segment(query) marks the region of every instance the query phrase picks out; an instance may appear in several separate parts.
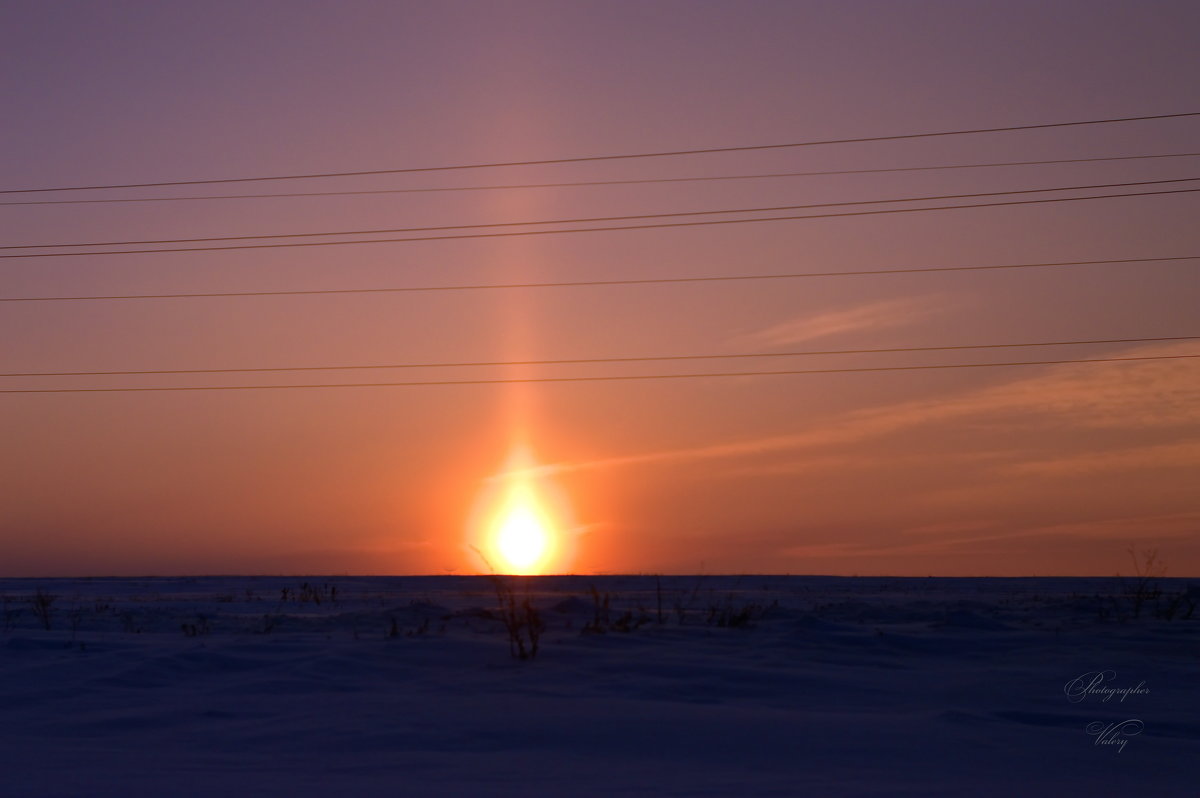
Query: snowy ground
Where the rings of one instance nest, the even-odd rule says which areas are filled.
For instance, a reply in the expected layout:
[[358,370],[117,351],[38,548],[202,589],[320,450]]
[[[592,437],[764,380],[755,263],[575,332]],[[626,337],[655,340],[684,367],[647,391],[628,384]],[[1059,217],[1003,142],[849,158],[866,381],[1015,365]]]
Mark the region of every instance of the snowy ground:
[[[1200,606],[1190,620],[1156,618],[1151,603],[1137,617],[1114,579],[912,579],[801,577],[577,577],[529,578],[516,584],[518,614],[526,591],[546,626],[536,660],[513,659],[492,582],[480,577],[91,579],[1,580],[0,655],[0,796],[731,796],[1200,796]],[[1143,687],[1125,698],[1089,693],[1074,702],[1064,688],[1078,676],[1109,671],[1103,687]],[[1086,727],[1129,720],[1141,721],[1108,746]],[[47,631],[35,610],[38,589],[50,596]],[[1168,596],[1185,590],[1185,582],[1161,580]]]

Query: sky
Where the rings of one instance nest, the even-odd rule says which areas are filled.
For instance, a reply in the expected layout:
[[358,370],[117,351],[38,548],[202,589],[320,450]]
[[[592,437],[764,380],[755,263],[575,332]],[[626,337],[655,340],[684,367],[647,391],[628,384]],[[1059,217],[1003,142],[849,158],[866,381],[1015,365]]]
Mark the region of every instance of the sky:
[[[269,390],[0,394],[0,574],[8,576],[254,573],[475,573],[486,569],[479,536],[507,479],[534,485],[559,539],[543,570],[579,572],[960,575],[1128,575],[1142,550],[1157,549],[1171,576],[1200,575],[1200,359],[686,379]],[[19,189],[396,169],[854,138],[1200,111],[1194,89],[1200,76],[1200,7],[1192,2],[483,2],[3,3],[0,11],[0,189]],[[1200,335],[1197,260],[1022,269],[638,285],[287,296],[0,303],[0,361],[4,373],[295,367],[736,354]],[[669,278],[1200,256],[1195,193],[1074,202],[694,227],[337,246],[3,259],[1,297],[307,290]],[[749,208],[1200,177],[1198,156],[1159,159],[695,182],[160,202],[0,205],[0,236],[6,246],[363,230]],[[843,170],[1200,152],[1200,116],[1116,124],[685,156],[323,179],[0,195],[2,202],[454,187]],[[1010,349],[601,364],[466,366],[282,373],[0,377],[4,389],[446,381],[846,368],[1200,354],[1200,340]]]

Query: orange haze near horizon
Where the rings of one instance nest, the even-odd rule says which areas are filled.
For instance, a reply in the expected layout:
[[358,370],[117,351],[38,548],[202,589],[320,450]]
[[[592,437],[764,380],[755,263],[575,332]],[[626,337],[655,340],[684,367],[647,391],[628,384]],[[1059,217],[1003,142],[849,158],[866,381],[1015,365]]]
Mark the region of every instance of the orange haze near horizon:
[[[351,371],[0,377],[8,389],[471,381],[475,384],[196,392],[0,394],[0,575],[588,573],[793,573],[927,575],[1108,575],[1133,571],[1128,549],[1157,549],[1171,576],[1200,576],[1200,359],[626,381],[491,383],[487,381],[1200,354],[1200,341],[1152,341],[1030,348],[786,356],[790,352],[1200,335],[1198,260],[1036,268],[738,281],[177,299],[0,303],[0,360],[6,373],[357,366]],[[607,4],[294,4],[253,3],[14,6],[1,33],[0,106],[6,109],[0,189],[388,169],[820,140],[1195,111],[1197,5],[1063,3]],[[468,191],[0,207],[4,244],[179,239],[629,216],[1162,180],[1187,189],[1200,157],[730,180],[551,187],[539,184],[868,169],[1194,152],[1200,121],[1193,118],[694,156],[300,180],[2,196],[8,201],[473,187]],[[0,261],[1,297],[245,292],[610,281],[1149,258],[1200,254],[1196,193],[763,223],[412,242]],[[751,354],[756,358],[535,365],[513,361]]]

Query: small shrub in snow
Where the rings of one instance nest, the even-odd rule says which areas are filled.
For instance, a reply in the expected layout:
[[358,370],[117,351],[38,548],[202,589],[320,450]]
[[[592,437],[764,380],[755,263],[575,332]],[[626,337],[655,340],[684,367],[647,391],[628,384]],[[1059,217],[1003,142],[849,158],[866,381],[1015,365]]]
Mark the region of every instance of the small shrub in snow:
[[1166,596],[1165,601],[1156,608],[1156,616],[1169,621],[1178,618],[1185,620],[1192,620],[1197,606],[1200,601],[1200,588],[1193,586],[1176,594]]
[[600,594],[594,585],[590,589],[593,600],[593,618],[580,630],[585,634],[601,634],[611,631],[627,633],[631,632],[650,622],[650,616],[639,606],[636,615],[632,610],[627,610],[619,615],[614,619],[611,612],[611,597],[609,593]]
[[80,606],[76,606],[69,610],[67,614],[71,630],[71,640],[75,641],[78,631],[81,626],[85,610]]
[[1166,575],[1167,568],[1158,558],[1158,551],[1154,549],[1143,550],[1139,559],[1134,547],[1126,550],[1133,561],[1134,571],[1132,576],[1124,578],[1107,600],[1112,609],[1103,606],[1098,610],[1101,621],[1112,618],[1120,622],[1140,618],[1144,610],[1148,610],[1155,618],[1163,620],[1192,620],[1200,602],[1200,588],[1191,586],[1174,593],[1165,591],[1160,580]]
[[125,611],[118,614],[122,626],[122,630],[127,634],[140,634],[143,629],[137,624],[135,615],[130,611]]
[[490,577],[497,594],[500,618],[508,635],[510,653],[513,658],[524,660],[536,658],[539,651],[541,634],[545,631],[545,623],[527,595],[518,600],[512,585],[501,576],[494,574]]
[[1143,552],[1144,564],[1139,561],[1134,550],[1131,546],[1127,551],[1133,561],[1135,574],[1127,584],[1127,594],[1132,604],[1133,617],[1138,619],[1144,606],[1151,602],[1156,602],[1163,594],[1157,580],[1166,574],[1166,569],[1157,559],[1158,554],[1157,550],[1147,550]]
[[314,585],[304,581],[299,588],[281,588],[280,602],[294,601],[298,603],[312,603],[320,606],[322,603],[333,604],[337,602],[337,586],[327,583],[319,585]]
[[35,615],[42,624],[44,629],[49,631],[52,626],[53,605],[57,597],[47,593],[39,588],[36,592],[32,600],[32,606]]
[[19,613],[19,609],[16,602],[10,597],[6,595],[1,598],[2,606],[3,631],[10,631],[16,618]]
[[181,624],[181,629],[184,635],[188,637],[195,637],[208,635],[211,631],[211,625],[209,619],[202,614],[197,616],[196,621],[189,623],[186,622]]
[[708,609],[707,624],[725,628],[746,628],[764,617],[768,611],[778,605],[778,600],[769,606],[759,602],[735,603],[730,593],[723,604],[712,604]]
[[[282,619],[282,616],[267,613],[263,615],[260,621],[254,630],[254,634],[269,634],[274,631]],[[355,636],[357,640],[357,630],[355,630]]]

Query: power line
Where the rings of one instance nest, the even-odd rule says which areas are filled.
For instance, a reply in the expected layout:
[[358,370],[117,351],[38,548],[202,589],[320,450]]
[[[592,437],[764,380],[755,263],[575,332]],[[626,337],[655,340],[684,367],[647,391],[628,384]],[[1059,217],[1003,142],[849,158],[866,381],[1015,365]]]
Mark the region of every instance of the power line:
[[250,194],[53,200],[3,201],[0,206],[22,206],[222,200],[428,193],[606,186],[770,179],[801,177],[894,173],[1006,167],[1176,158],[1200,156],[1200,152],[1179,153],[996,162],[905,167],[829,170],[660,178],[578,181],[389,189],[270,193]]
[[1096,265],[1182,261],[1200,259],[1200,255],[1050,262],[855,270],[834,272],[807,272],[747,275],[731,275],[554,282],[363,288],[225,292],[30,297],[0,297],[0,302],[36,302],[248,297],[422,292],[612,286],[745,281],[949,272],[963,272]]
[[239,368],[51,372],[26,372],[0,373],[0,377],[125,376],[140,375],[286,372],[299,371],[374,370],[453,367],[484,367],[645,362],[794,357],[804,356],[860,354],[884,354],[987,349],[1042,347],[1129,343],[1158,343],[1172,341],[1200,340],[1200,335],[1180,336],[1051,341],[1012,343],[907,347],[717,354],[525,360],[456,362],[412,363],[370,365],[306,366]]
[[816,140],[775,144],[751,145],[561,158],[435,166],[232,178],[166,181],[135,183],[69,186],[0,190],[0,194],[31,193],[58,191],[72,191],[270,181],[444,171],[519,166],[545,165],[719,153],[771,150],[823,145],[876,142],[1039,129],[1058,128],[1200,116],[1199,111],[1178,113],[1038,124],[837,139]]
[[1105,358],[946,364],[769,371],[667,374],[557,377],[358,383],[263,385],[246,385],[90,388],[0,389],[0,394],[92,393],[210,391],[307,389],[326,388],[351,388],[534,383],[593,382],[765,376],[957,369],[1145,361],[1172,360],[1200,358],[1200,354],[1185,354]]
[[1130,192],[1079,197],[1054,198],[911,208],[906,208],[738,219],[685,222],[667,222],[644,225],[626,225],[548,230],[477,233],[347,241],[319,242],[296,242],[265,244],[244,244],[209,247],[182,247],[147,249],[72,252],[1,254],[0,259],[94,256],[103,255],[196,252],[353,245],[515,237],[674,228],[831,218],[1012,206],[1118,198],[1194,193],[1200,189],[1192,188],[1144,192]]
[[310,232],[165,239],[105,241],[17,245],[0,245],[0,250],[139,245],[179,243],[203,243],[207,242],[362,235],[541,225],[591,223],[662,218],[671,218],[748,213],[756,213],[832,207],[973,198],[1108,188],[1118,188],[1198,181],[1200,177],[1051,187],[1032,189],[936,195],[868,200],[799,204],[697,211],[554,219],[509,222],[479,223],[394,228]]

